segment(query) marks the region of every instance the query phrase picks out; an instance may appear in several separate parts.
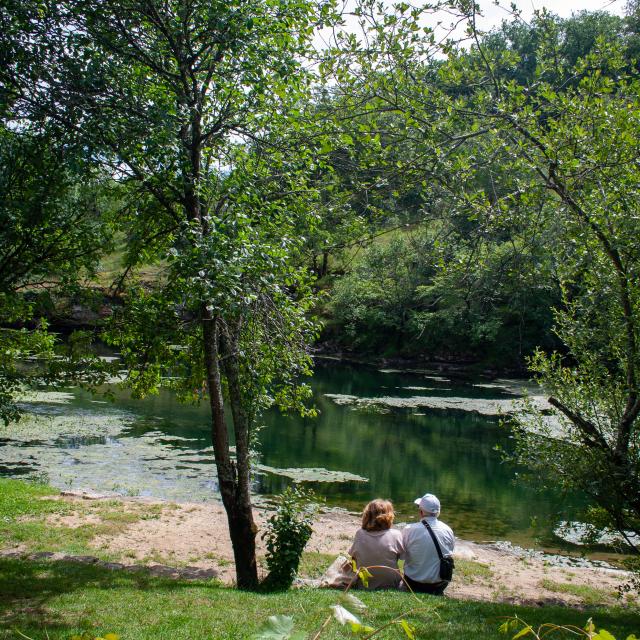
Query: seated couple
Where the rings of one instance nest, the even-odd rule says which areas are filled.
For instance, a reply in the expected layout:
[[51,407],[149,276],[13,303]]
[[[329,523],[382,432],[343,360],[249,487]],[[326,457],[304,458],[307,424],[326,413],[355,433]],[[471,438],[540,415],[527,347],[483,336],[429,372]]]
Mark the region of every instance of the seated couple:
[[454,550],[455,538],[451,528],[438,519],[440,512],[440,503],[437,497],[431,494],[426,494],[414,501],[419,510],[420,522],[406,526],[402,531],[391,528],[395,516],[392,503],[386,500],[378,499],[371,501],[363,511],[362,528],[357,531],[349,553],[356,562],[358,567],[368,567],[372,576],[368,581],[368,589],[389,588],[407,588],[397,571],[399,559],[404,560],[404,576],[406,583],[415,592],[442,595],[449,582],[441,579],[441,556],[451,556]]

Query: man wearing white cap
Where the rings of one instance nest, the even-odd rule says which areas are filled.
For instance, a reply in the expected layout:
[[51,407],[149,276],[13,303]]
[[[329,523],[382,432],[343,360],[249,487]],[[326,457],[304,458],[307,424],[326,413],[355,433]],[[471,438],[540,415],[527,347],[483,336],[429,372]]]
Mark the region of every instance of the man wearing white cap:
[[448,558],[452,556],[455,544],[455,537],[450,527],[437,519],[440,513],[440,502],[435,495],[427,493],[413,502],[418,506],[421,522],[406,526],[402,531],[405,554],[404,575],[407,582],[414,592],[427,593],[435,595],[442,595],[449,582],[441,578],[441,557]]

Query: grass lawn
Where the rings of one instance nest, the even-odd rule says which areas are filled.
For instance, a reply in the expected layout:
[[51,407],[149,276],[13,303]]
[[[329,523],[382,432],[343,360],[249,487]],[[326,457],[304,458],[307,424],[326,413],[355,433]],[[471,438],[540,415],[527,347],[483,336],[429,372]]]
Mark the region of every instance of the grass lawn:
[[541,583],[542,587],[550,591],[560,593],[567,593],[579,596],[584,603],[588,605],[606,601],[607,596],[614,595],[607,590],[599,588],[596,586],[581,585],[568,583],[559,583],[545,578]]
[[[338,602],[338,592],[306,589],[274,594],[255,594],[237,591],[214,583],[188,582],[149,577],[145,574],[110,570],[94,566],[68,562],[30,561],[4,558],[0,560],[0,638],[19,638],[16,630],[32,638],[66,638],[87,631],[97,636],[115,632],[123,639],[141,640],[219,638],[250,638],[271,614],[293,615],[297,628],[310,633],[319,628],[330,612],[329,607]],[[389,621],[399,614],[415,609],[404,618],[416,627],[417,637],[438,639],[497,638],[501,617],[516,614],[534,626],[546,621],[583,626],[591,616],[598,628],[605,627],[619,639],[640,630],[640,616],[627,610],[576,610],[565,608],[534,609],[510,605],[460,601],[421,595],[419,606],[408,593],[389,592],[385,593],[357,593],[369,608],[362,616],[363,622],[375,627]],[[348,629],[331,621],[321,638],[341,638],[350,636]],[[382,638],[404,637],[400,627],[393,627],[375,636]]]
[[[20,633],[35,639],[69,639],[72,635],[88,632],[94,636],[116,633],[124,640],[155,640],[251,638],[271,615],[284,614],[294,617],[297,630],[303,630],[310,639],[331,613],[330,606],[338,603],[339,591],[299,589],[273,594],[257,594],[240,592],[215,582],[196,582],[153,577],[145,572],[131,572],[65,560],[52,561],[0,556],[0,640],[21,637]],[[416,628],[416,638],[461,639],[499,638],[498,627],[506,616],[516,615],[535,626],[547,622],[584,626],[589,617],[621,640],[630,634],[640,632],[640,613],[626,609],[576,609],[552,607],[544,609],[420,596],[418,602],[408,594],[397,592],[357,593],[369,607],[361,616],[363,623],[376,628],[401,615]],[[45,517],[52,514],[67,514],[78,506],[46,498],[56,491],[45,486],[0,479],[0,550],[18,542],[30,550],[84,551],[95,530],[47,526]],[[106,503],[84,507],[98,510],[105,523],[93,526],[101,533],[118,530],[133,517],[154,517],[156,513],[118,514],[115,505]],[[305,553],[301,568],[306,575],[319,575],[332,560],[331,556]],[[487,567],[479,563],[461,562],[460,577],[471,580],[491,577]],[[322,639],[353,637],[348,629],[331,620],[322,635]],[[398,638],[407,637],[397,625],[377,634],[375,638]]]

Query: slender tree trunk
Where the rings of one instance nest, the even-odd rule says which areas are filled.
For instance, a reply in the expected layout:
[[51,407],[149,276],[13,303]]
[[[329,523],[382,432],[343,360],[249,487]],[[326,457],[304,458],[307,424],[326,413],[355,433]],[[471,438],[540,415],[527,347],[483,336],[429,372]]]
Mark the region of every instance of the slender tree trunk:
[[234,428],[237,466],[236,508],[239,520],[238,526],[242,529],[242,552],[257,582],[257,575],[255,553],[255,538],[257,531],[252,512],[250,484],[250,418],[243,402],[238,359],[238,348],[237,341],[240,328],[240,323],[232,327],[225,326],[221,336],[223,347],[224,362],[223,366],[228,387],[228,393]]
[[[258,584],[255,539],[257,529],[253,519],[250,498],[248,444],[248,433],[242,438],[242,428],[236,425],[234,405],[240,401],[237,391],[229,385],[236,432],[236,463],[231,459],[228,431],[225,418],[220,366],[220,346],[223,323],[220,318],[214,318],[203,304],[202,314],[203,322],[203,344],[212,420],[212,438],[220,492],[227,516],[235,563],[237,586],[242,589],[255,589]],[[204,209],[198,189],[201,173],[202,134],[201,107],[193,109],[190,125],[182,133],[181,138],[187,154],[186,165],[188,169],[185,178],[185,208],[190,221],[198,220],[204,235],[209,233],[208,223],[203,219]],[[196,90],[192,97],[194,104],[198,104],[199,94]]]
[[220,320],[211,316],[210,312],[203,309],[203,345],[212,418],[212,438],[220,492],[227,515],[230,535],[233,547],[238,587],[242,589],[255,589],[258,584],[255,545],[256,528],[252,516],[248,480],[248,459],[241,459],[238,448],[238,461],[235,465],[230,457],[228,432],[224,414],[224,403],[221,383],[219,346]]
[[322,257],[322,261],[320,277],[323,277],[327,275],[328,271],[328,264],[329,254],[327,251],[323,251]]

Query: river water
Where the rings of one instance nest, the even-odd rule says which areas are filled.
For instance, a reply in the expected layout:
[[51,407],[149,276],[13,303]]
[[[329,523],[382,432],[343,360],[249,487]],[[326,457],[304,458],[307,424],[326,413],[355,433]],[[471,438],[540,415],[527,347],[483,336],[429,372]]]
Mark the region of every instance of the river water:
[[[413,499],[428,491],[440,496],[443,517],[460,537],[477,541],[508,540],[527,547],[562,548],[551,532],[556,521],[568,519],[572,506],[552,492],[538,493],[524,483],[513,483],[517,469],[503,461],[497,446],[508,452],[513,446],[508,428],[500,426],[496,407],[517,400],[520,384],[516,381],[458,380],[433,372],[400,372],[319,360],[311,383],[320,417],[302,419],[269,412],[259,435],[260,444],[255,489],[259,495],[274,494],[301,478],[331,505],[359,511],[374,496],[393,499],[401,520],[414,516]],[[33,394],[24,405],[32,413],[19,423],[0,432],[0,474],[13,477],[40,476],[59,488],[89,489],[186,501],[215,500],[217,487],[211,453],[208,406],[180,405],[168,391],[144,400],[132,400],[126,391],[115,388],[115,401],[111,402],[78,389]]]

